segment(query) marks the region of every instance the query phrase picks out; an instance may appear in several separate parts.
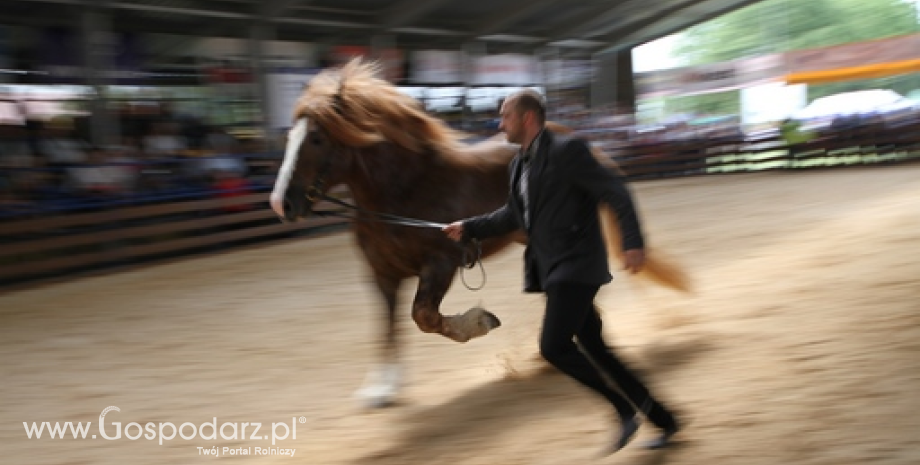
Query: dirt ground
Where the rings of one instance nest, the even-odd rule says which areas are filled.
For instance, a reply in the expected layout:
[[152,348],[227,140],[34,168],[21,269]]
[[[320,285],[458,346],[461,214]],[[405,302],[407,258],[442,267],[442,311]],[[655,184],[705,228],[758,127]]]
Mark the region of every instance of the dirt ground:
[[[617,431],[607,405],[574,382],[543,367],[536,348],[543,299],[521,293],[521,249],[516,246],[485,263],[487,287],[474,293],[457,282],[444,302],[444,313],[460,313],[478,302],[499,315],[504,325],[486,337],[462,345],[417,331],[407,311],[415,282],[403,290],[402,332],[408,381],[399,406],[367,412],[352,397],[375,360],[380,309],[349,233],[295,240],[0,295],[0,462],[11,464],[196,464],[215,459],[198,449],[216,446],[255,452],[256,447],[295,449],[294,456],[224,455],[219,460],[245,464],[402,465],[731,464],[918,464],[920,453],[920,165],[913,165],[796,173],[766,173],[635,183],[649,241],[681,261],[696,281],[696,295],[680,295],[621,275],[600,293],[609,339],[687,423],[677,447],[656,453],[633,446],[606,458],[596,457]],[[263,423],[258,435],[271,435],[273,423],[297,423],[296,439],[252,439],[252,424],[242,438],[209,440],[210,426],[193,438],[153,439],[74,439],[28,438],[23,422],[93,422],[89,432],[98,435],[99,414],[108,406],[119,407],[104,418],[108,437],[116,434],[114,422],[146,424]],[[638,439],[646,439],[654,430],[645,425]],[[466,272],[471,285],[481,278],[476,272]],[[122,432],[137,437],[139,426]]]

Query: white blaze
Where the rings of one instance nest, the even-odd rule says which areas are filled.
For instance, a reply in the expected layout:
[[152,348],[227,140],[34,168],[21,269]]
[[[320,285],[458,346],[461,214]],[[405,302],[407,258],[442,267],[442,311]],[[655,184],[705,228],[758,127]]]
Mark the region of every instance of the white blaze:
[[278,174],[273,190],[270,196],[270,204],[272,208],[279,217],[284,217],[283,206],[283,198],[297,164],[299,151],[308,131],[308,118],[299,118],[296,123],[289,133],[283,162]]

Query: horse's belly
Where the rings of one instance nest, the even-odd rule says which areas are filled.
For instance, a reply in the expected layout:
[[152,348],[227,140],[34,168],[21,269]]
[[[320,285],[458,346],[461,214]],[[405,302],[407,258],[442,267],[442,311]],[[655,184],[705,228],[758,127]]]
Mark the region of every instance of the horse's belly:
[[376,273],[391,277],[405,278],[419,275],[426,262],[436,256],[442,255],[443,251],[439,248],[430,244],[430,240],[423,240],[416,234],[407,233],[398,235],[388,234],[381,234],[381,230],[388,227],[378,224],[376,232],[373,228],[361,228],[356,230],[357,241],[369,265]]

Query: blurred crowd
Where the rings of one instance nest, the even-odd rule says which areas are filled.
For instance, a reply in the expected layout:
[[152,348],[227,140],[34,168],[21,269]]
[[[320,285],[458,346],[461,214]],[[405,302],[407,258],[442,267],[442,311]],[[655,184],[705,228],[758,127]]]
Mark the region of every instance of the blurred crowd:
[[623,155],[623,148],[653,145],[665,145],[669,143],[714,141],[719,142],[744,141],[745,135],[737,116],[687,115],[677,115],[652,124],[643,124],[638,121],[635,114],[631,111],[611,105],[589,108],[570,102],[561,102],[556,110],[552,111],[549,117],[574,129],[593,144],[614,157]]
[[204,124],[200,120],[175,113],[168,104],[124,104],[116,116],[121,138],[110,145],[93,145],[88,140],[89,121],[86,117],[58,116],[45,120],[32,120],[7,116],[0,123],[0,218],[20,217],[51,211],[84,211],[128,204],[133,205],[179,199],[205,198],[230,195],[241,195],[265,188],[277,162],[265,154],[264,143],[252,140],[240,140],[223,128]]
[[[4,116],[0,121],[0,220],[54,212],[90,211],[119,206],[242,195],[269,190],[281,160],[277,147],[283,146],[283,138],[268,140],[236,137],[224,128],[206,124],[196,118],[178,113],[167,103],[124,104],[116,114],[120,138],[115,144],[99,145],[89,143],[89,122],[87,117],[59,116],[42,121]],[[549,119],[566,125],[612,156],[621,158],[670,156],[714,143],[729,144],[771,139],[782,140],[790,144],[828,137],[842,138],[860,128],[872,128],[882,131],[897,131],[900,127],[920,121],[920,107],[884,114],[848,115],[809,121],[786,121],[755,133],[745,133],[737,115],[680,115],[652,124],[640,124],[632,112],[611,106],[588,108],[576,101],[564,99],[550,104]],[[450,124],[473,135],[472,140],[493,136],[499,130],[496,112],[482,112],[463,119],[447,120]]]

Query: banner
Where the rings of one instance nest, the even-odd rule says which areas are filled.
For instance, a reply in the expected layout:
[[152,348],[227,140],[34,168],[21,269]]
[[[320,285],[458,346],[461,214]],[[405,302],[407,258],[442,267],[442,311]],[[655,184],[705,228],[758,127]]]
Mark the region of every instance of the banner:
[[272,128],[283,129],[291,127],[293,123],[293,114],[297,100],[299,99],[305,86],[309,83],[310,79],[319,72],[315,69],[276,69],[266,74],[268,89],[267,101],[269,108],[268,122]]
[[917,71],[920,60],[920,33],[883,39],[767,55],[725,62],[641,73],[635,74],[637,93],[646,97],[677,95],[689,95],[734,90],[779,81],[791,83],[817,83],[870,78]]
[[338,67],[346,64],[354,58],[365,58],[370,56],[371,52],[371,48],[367,46],[341,45],[337,45],[329,48],[320,64],[321,67]]
[[786,76],[785,81],[789,84],[814,84],[835,82],[864,79],[880,78],[894,75],[920,72],[920,59],[909,60],[845,68],[830,70],[794,73]]
[[388,48],[377,51],[374,57],[380,64],[383,70],[384,79],[392,83],[400,82],[405,78],[404,67],[405,59],[403,51],[395,48]]
[[852,43],[835,46],[812,49],[792,51],[785,54],[785,59],[789,73],[799,73],[859,67],[875,64],[890,63],[920,59],[920,34],[912,34],[870,41]]
[[500,54],[477,57],[473,62],[473,75],[471,84],[478,85],[534,85],[542,82],[539,65],[536,59],[531,55],[513,54]]
[[431,84],[450,84],[463,82],[463,53],[458,51],[423,50],[411,53],[411,80],[416,83]]
[[781,80],[785,70],[783,56],[779,54],[772,54],[752,58],[651,72],[635,74],[637,94],[645,96],[689,95],[728,91]]
[[[222,71],[215,69],[215,73],[236,74],[225,78],[217,76],[211,76],[215,82],[242,82],[243,76],[247,75],[245,82],[251,82],[252,54],[251,44],[248,40],[231,38],[210,37],[198,40],[193,53],[202,67],[206,70],[213,68],[226,68]],[[307,67],[316,65],[316,53],[315,48],[312,44],[286,41],[261,41],[261,54],[264,67],[269,68]]]
[[542,81],[545,86],[557,89],[570,89],[586,87],[591,83],[594,71],[594,64],[593,60],[571,60],[561,59],[559,60],[547,60],[542,62]]

